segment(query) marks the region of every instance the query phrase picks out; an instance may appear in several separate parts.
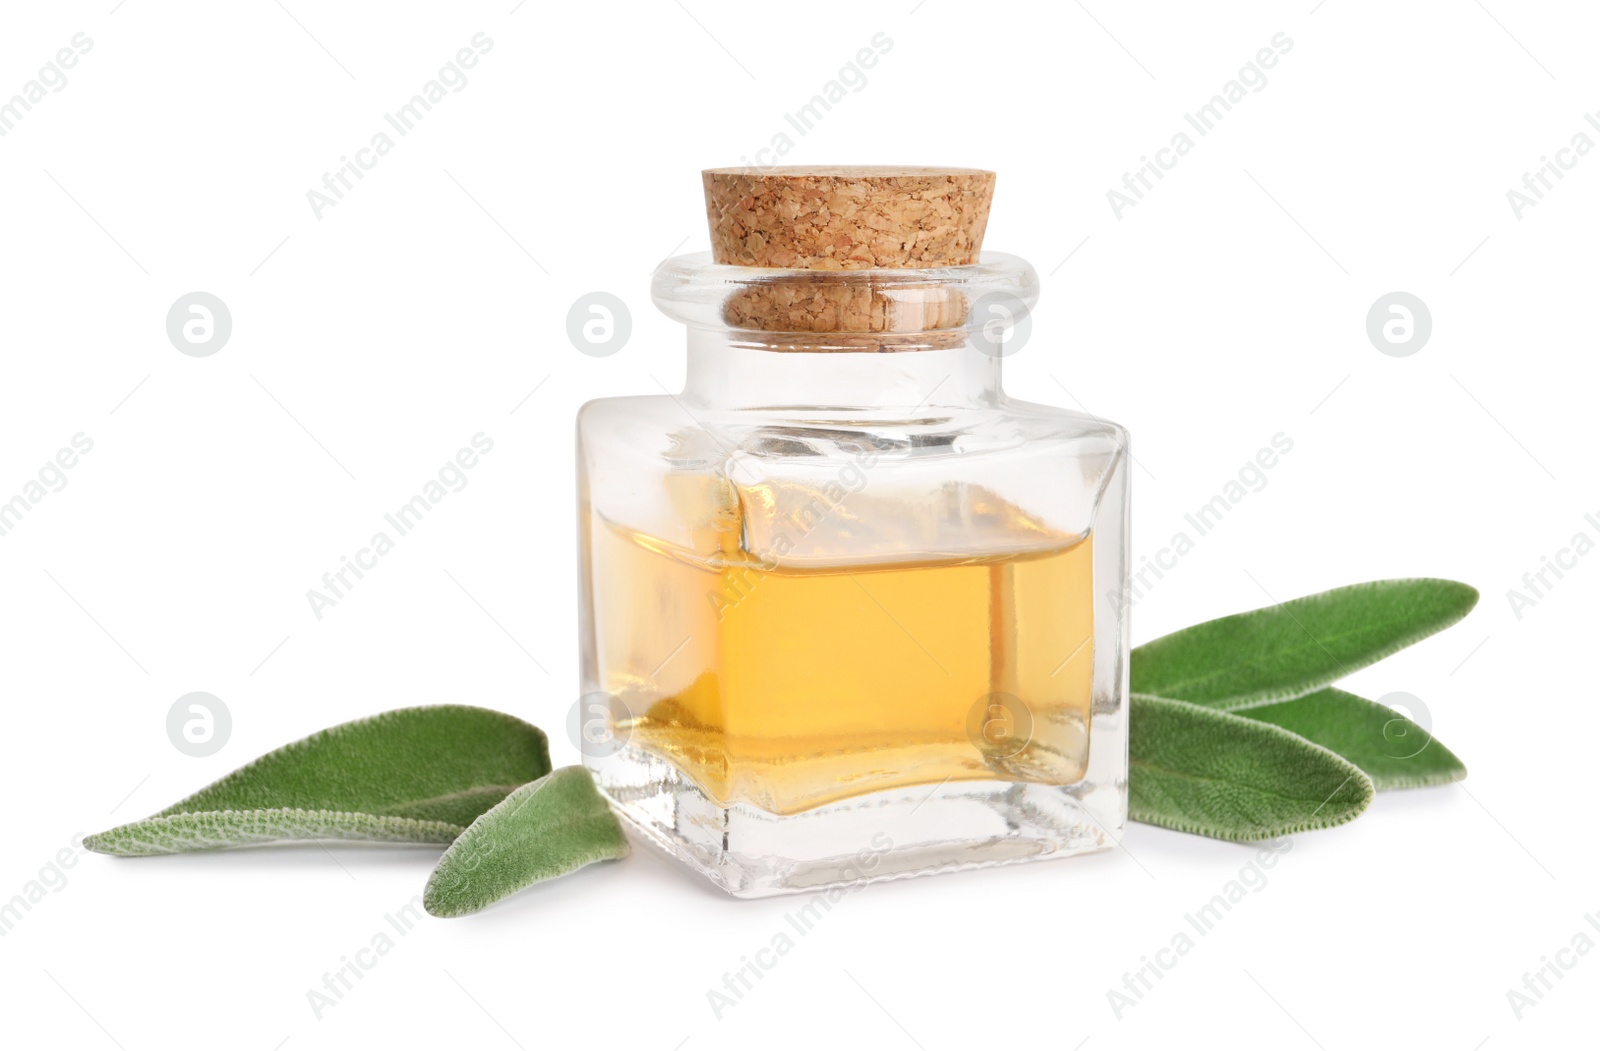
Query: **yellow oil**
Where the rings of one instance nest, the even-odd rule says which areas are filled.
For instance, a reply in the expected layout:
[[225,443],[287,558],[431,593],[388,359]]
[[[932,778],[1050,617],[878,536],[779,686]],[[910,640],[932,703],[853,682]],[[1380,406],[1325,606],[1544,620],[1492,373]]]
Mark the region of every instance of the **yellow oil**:
[[[859,493],[827,505],[787,556],[747,549],[752,536],[771,538],[774,508],[796,505],[765,486],[714,501],[693,529],[672,543],[595,518],[589,534],[595,641],[601,687],[620,698],[629,742],[671,762],[719,803],[745,802],[779,814],[791,814],[863,793],[902,787],[988,779],[1066,784],[1082,778],[1087,761],[1093,651],[1092,541],[1053,535],[1020,510],[982,491],[962,497],[959,524],[965,552],[930,556],[926,509],[905,509],[903,537],[875,536],[882,558],[827,557],[862,532]],[[876,505],[872,521],[897,521]],[[796,517],[791,535],[808,523]]]

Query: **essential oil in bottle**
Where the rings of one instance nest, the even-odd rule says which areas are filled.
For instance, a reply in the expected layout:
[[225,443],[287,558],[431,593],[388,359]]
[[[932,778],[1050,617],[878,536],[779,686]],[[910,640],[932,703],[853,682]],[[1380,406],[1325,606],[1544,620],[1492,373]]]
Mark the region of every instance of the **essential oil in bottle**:
[[1009,398],[999,376],[1039,292],[1035,271],[1019,258],[980,251],[995,182],[992,173],[964,169],[782,168],[765,171],[715,170],[703,174],[713,253],[669,260],[653,276],[656,304],[688,327],[689,369],[682,394],[602,399],[585,405],[578,422],[584,700],[607,716],[606,734],[584,739],[585,761],[618,811],[643,834],[730,892],[747,897],[1077,853],[1109,847],[1126,818],[1127,796],[1127,432],[1103,419]]

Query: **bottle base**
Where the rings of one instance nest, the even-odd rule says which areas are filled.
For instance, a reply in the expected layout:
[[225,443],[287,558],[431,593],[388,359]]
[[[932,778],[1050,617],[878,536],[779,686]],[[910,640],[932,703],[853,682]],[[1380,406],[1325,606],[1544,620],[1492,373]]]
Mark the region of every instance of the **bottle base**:
[[1063,857],[1106,849],[1115,845],[1127,818],[1127,782],[1054,785],[1026,782],[974,781],[915,786],[862,795],[793,815],[779,816],[745,804],[720,805],[669,763],[649,753],[626,746],[608,757],[588,759],[600,789],[634,830],[732,896],[747,898],[814,892],[893,879]]

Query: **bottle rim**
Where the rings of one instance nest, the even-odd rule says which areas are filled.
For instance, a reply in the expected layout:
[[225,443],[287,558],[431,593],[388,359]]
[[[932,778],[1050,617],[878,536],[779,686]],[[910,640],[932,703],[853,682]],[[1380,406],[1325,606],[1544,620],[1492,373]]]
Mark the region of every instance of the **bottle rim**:
[[998,314],[1017,321],[1026,316],[1037,302],[1040,287],[1037,272],[1025,259],[1004,253],[983,251],[975,264],[931,268],[817,269],[760,268],[716,263],[709,251],[667,258],[652,275],[652,300],[665,315],[691,328],[717,330],[747,336],[750,342],[770,346],[777,343],[805,344],[806,349],[863,350],[918,349],[946,344],[969,326],[986,323]]

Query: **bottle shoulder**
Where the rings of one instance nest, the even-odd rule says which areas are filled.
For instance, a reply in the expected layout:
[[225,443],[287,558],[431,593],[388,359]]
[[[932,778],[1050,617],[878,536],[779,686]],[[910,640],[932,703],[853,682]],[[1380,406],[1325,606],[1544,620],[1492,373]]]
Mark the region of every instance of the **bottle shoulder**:
[[1077,409],[1008,397],[1001,400],[1000,409],[1006,416],[1030,422],[1034,430],[1068,436],[1079,433],[1104,436],[1126,447],[1130,437],[1128,429],[1115,421]]
[[[1096,522],[1121,521],[1121,509],[1109,519],[1098,512],[1109,495],[1124,500],[1128,433],[1121,426],[1072,410],[1008,400],[980,406],[926,407],[915,414],[793,408],[730,411],[661,395],[592,400],[579,413],[578,455],[581,483],[589,511],[618,528],[637,530],[689,551],[720,549],[731,529],[765,556],[799,562],[881,558],[980,557],[998,550],[1059,546],[1087,535]],[[782,553],[766,542],[782,534],[793,547]],[[797,534],[785,525],[807,523]]]
[[1060,454],[1104,455],[1107,450],[1126,450],[1130,439],[1128,429],[1115,422],[1077,410],[1007,397],[990,404],[953,406],[939,405],[891,410],[844,407],[784,406],[733,409],[698,403],[674,394],[609,397],[591,400],[580,407],[576,418],[580,438],[628,435],[630,440],[675,439],[690,431],[715,432],[730,451],[735,448],[765,456],[827,456],[831,444],[852,457],[866,444],[888,454],[897,449],[922,456],[943,452],[967,456],[1006,454],[1026,445]]
[[577,422],[581,429],[586,423],[607,420],[640,411],[649,412],[659,405],[670,404],[670,398],[665,395],[627,395],[601,397],[584,402],[577,410]]

